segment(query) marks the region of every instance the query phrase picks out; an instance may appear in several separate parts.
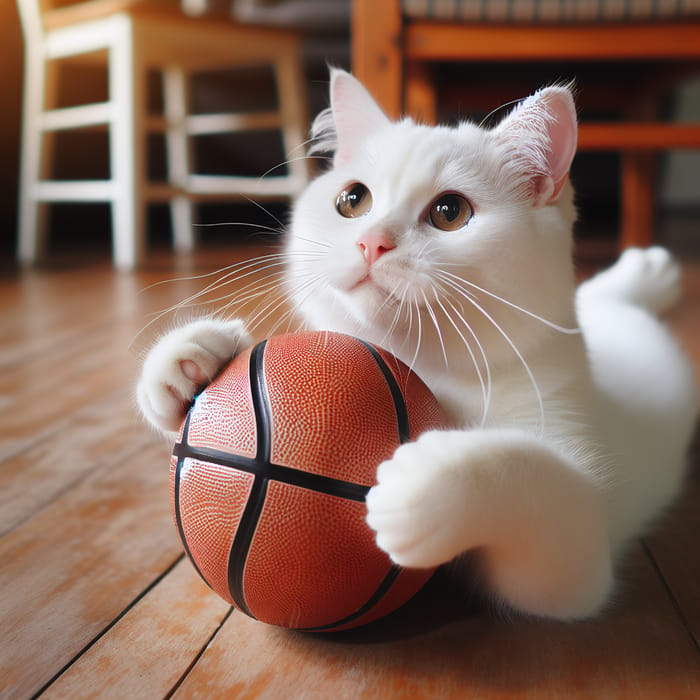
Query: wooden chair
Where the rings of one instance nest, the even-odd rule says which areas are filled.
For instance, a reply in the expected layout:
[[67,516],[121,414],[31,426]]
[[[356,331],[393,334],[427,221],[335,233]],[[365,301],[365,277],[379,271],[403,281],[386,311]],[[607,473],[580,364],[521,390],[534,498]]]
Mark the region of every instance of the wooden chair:
[[[418,0],[353,0],[352,36],[353,70],[393,118],[404,112],[429,123],[436,120],[440,106],[439,75],[445,64],[466,64],[463,81],[467,83],[475,68],[486,63],[563,62],[614,64],[631,61],[636,67],[622,83],[601,92],[611,106],[622,108],[622,121],[586,123],[584,110],[578,143],[581,149],[617,151],[621,153],[621,247],[650,244],[653,239],[654,199],[654,154],[667,149],[700,148],[700,124],[673,124],[657,120],[662,96],[692,71],[700,72],[700,7],[692,4],[570,0],[566,3],[543,0],[511,0],[507,3],[476,0],[450,0],[446,2]],[[460,98],[463,107],[480,96],[461,91]],[[502,101],[520,96],[515,92]],[[600,76],[602,84],[606,77],[604,70]]]
[[[244,26],[224,18],[194,18],[181,13],[177,0],[94,0],[67,5],[65,0],[17,0],[25,41],[25,73],[19,214],[18,253],[20,261],[30,264],[46,253],[48,202],[111,202],[114,264],[127,270],[141,261],[146,248],[145,211],[148,202],[165,201],[170,203],[176,249],[185,251],[193,248],[192,203],[204,199],[249,196],[255,198],[282,198],[296,195],[308,181],[304,159],[291,159],[286,174],[272,177],[215,176],[192,173],[190,150],[192,137],[205,134],[268,129],[281,130],[285,152],[291,153],[304,142],[307,124],[305,83],[302,74],[298,32],[276,29]],[[189,110],[189,80],[197,71],[271,65],[277,82],[278,108],[273,112],[228,114],[191,114]],[[110,178],[106,180],[57,181],[49,179],[54,151],[52,137],[60,130],[105,128],[109,130]],[[65,59],[107,63],[108,99],[102,102],[56,109],[56,64]],[[147,181],[146,136],[149,131],[166,135],[167,183],[155,183]],[[163,116],[149,115],[146,103],[146,76],[150,69],[163,71]]]

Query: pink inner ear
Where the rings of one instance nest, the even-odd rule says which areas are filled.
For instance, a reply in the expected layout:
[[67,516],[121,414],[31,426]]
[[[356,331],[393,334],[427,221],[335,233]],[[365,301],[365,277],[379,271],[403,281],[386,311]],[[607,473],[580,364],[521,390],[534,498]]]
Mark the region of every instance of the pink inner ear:
[[539,203],[544,204],[556,200],[566,180],[577,146],[577,120],[572,98],[567,90],[561,89],[551,89],[546,92],[545,101],[548,113],[547,127],[550,144],[550,150],[548,156],[548,166],[549,176],[537,183],[539,198],[544,199]]
[[520,155],[521,176],[527,177],[530,185],[529,193],[534,196],[533,206],[540,207],[556,200],[567,180],[568,172],[576,150],[577,142],[577,119],[572,93],[566,87],[551,87],[540,90],[525,100],[505,118],[497,128],[499,137],[508,145],[508,149]]
[[557,200],[566,181],[576,150],[578,135],[574,105],[570,92],[563,88],[548,88],[537,93],[534,99],[540,98],[539,108],[544,110],[548,144],[545,174],[535,177],[534,184],[535,206],[541,207]]
[[332,72],[331,83],[331,102],[338,140],[338,147],[336,153],[336,164],[345,162],[353,157],[359,145],[368,135],[389,123],[388,119],[361,83],[344,71],[336,70]]
[[558,93],[548,105],[551,111],[551,116],[549,122],[549,133],[551,148],[549,165],[552,178],[556,183],[567,175],[577,147],[577,135],[576,116],[570,99],[563,99]]

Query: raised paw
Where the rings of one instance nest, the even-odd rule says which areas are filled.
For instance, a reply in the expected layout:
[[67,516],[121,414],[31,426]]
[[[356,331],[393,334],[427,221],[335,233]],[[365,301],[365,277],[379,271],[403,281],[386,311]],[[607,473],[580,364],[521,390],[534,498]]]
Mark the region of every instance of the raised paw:
[[137,399],[142,414],[153,426],[164,432],[177,431],[194,397],[201,387],[210,381],[228,361],[250,344],[251,340],[241,320],[223,321],[211,319],[202,319],[172,331],[162,337],[150,351],[145,360],[137,390]]
[[581,295],[603,295],[636,305],[656,314],[661,313],[671,307],[681,296],[681,268],[666,248],[656,246],[647,248],[628,248],[613,267],[597,275],[581,286]]
[[370,490],[366,501],[368,510],[367,523],[377,532],[376,541],[379,547],[388,554],[395,563],[406,567],[425,568],[439,565],[449,561],[466,549],[468,545],[463,521],[465,516],[461,482],[455,459],[459,454],[458,450],[450,455],[445,449],[445,438],[449,433],[434,431],[425,434],[415,442],[399,447],[392,458],[378,466],[377,485]]
[[630,289],[629,293],[632,301],[655,313],[660,313],[669,308],[677,301],[681,293],[681,271],[679,266],[666,248],[656,246],[645,249],[630,249],[623,254],[620,260],[620,264],[627,277]]

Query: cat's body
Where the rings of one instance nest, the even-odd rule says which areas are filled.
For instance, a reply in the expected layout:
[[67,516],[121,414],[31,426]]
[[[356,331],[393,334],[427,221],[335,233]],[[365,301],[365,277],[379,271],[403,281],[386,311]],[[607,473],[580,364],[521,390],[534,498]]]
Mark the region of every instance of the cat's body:
[[[490,591],[518,611],[566,619],[593,615],[607,602],[613,587],[613,566],[624,547],[670,504],[682,486],[686,451],[698,410],[692,369],[655,316],[679,295],[679,269],[663,249],[629,250],[616,266],[575,289],[571,252],[571,231],[575,216],[567,172],[577,144],[573,99],[564,87],[537,92],[491,131],[468,124],[453,129],[389,123],[356,80],[338,71],[331,82],[332,109],[317,119],[315,136],[335,150],[334,168],[314,181],[297,202],[287,242],[288,294],[308,327],[347,332],[388,348],[415,369],[442,403],[454,428],[427,434],[402,448],[378,469],[378,482],[368,495],[368,522],[377,532],[377,542],[399,564],[422,567],[441,564],[478,547]],[[174,331],[160,340],[148,356],[138,391],[143,414],[162,430],[174,430],[197,387],[250,341],[242,323],[204,320]]]

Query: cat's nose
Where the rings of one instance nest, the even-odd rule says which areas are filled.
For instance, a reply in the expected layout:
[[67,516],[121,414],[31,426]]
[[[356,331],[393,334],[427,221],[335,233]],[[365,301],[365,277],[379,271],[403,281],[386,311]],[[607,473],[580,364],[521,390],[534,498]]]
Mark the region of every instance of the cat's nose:
[[358,238],[357,243],[363,254],[367,262],[371,265],[375,263],[383,254],[395,248],[396,246],[391,237],[385,231],[376,229],[371,229],[364,233]]

